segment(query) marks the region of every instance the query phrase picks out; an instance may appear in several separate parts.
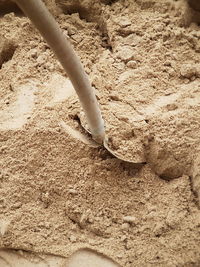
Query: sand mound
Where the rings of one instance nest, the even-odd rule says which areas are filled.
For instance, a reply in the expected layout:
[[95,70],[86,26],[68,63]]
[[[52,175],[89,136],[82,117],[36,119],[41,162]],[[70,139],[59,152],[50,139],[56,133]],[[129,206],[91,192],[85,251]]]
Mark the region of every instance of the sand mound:
[[[193,11],[184,0],[178,1],[155,1],[151,0],[123,1],[53,1],[45,1],[54,14],[64,33],[70,40],[79,55],[96,91],[106,123],[106,130],[113,148],[128,156],[138,155],[147,163],[139,167],[116,159],[103,148],[92,147],[78,119],[81,110],[79,102],[67,77],[48,46],[29,21],[16,6],[9,5],[8,1],[2,1],[0,23],[1,32],[0,41],[0,94],[1,98],[0,123],[0,196],[1,224],[0,246],[5,247],[49,253],[67,257],[79,249],[89,248],[109,256],[123,266],[198,266],[200,262],[199,240],[200,222],[200,166],[199,162],[200,124],[200,37],[198,11]],[[62,121],[67,126],[62,128]]]

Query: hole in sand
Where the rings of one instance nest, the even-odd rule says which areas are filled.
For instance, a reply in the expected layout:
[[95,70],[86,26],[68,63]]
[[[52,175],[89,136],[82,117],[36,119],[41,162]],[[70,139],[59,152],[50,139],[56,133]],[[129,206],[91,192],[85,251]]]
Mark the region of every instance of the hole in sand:
[[0,36],[0,70],[2,66],[2,65],[8,61],[12,59],[13,56],[16,49],[16,45],[3,37],[4,36]]
[[102,45],[101,43],[102,47],[103,47],[110,50],[112,53],[113,51],[113,50],[112,46],[110,42],[110,39],[107,32],[105,30],[102,34],[101,39],[102,37]]
[[80,19],[84,19],[88,22],[92,22],[91,14],[90,13],[85,7],[78,3],[74,3],[70,1],[68,3],[67,1],[65,2],[58,0],[56,0],[56,3],[60,9],[61,9],[64,14],[69,15],[77,13],[79,14]]
[[[183,8],[181,24],[182,27],[186,28],[191,26],[191,24],[196,24],[198,26],[200,23],[200,6],[199,7],[197,1],[190,1],[188,0],[188,4],[183,6]],[[199,3],[200,4],[200,0]]]
[[198,0],[188,0],[189,5],[195,10],[198,11],[200,11],[200,1]]
[[81,249],[77,251],[69,258],[69,260],[67,266],[70,267],[95,267],[119,267],[119,265],[113,261],[113,260],[102,254],[96,252],[90,249]]
[[111,5],[119,0],[102,0],[101,2],[106,5]]
[[1,17],[7,14],[12,12],[16,14],[15,15],[20,17],[23,16],[24,16],[24,15],[20,8],[14,3],[8,2],[10,1],[4,1],[4,0],[0,2],[0,17]]
[[191,10],[190,14],[189,12],[188,20],[185,26],[186,27],[190,26],[192,23],[197,24],[195,25],[200,26],[200,12],[196,11],[192,9]]

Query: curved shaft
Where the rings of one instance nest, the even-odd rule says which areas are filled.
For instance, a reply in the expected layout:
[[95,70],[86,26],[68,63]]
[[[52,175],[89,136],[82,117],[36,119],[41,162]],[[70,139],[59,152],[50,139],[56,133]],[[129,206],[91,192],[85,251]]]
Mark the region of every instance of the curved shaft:
[[49,45],[52,49],[67,73],[77,93],[86,116],[87,121],[92,135],[95,140],[101,143],[103,142],[105,132],[104,131],[104,124],[95,94],[93,89],[78,57],[75,53],[69,42],[63,34],[60,29],[57,23],[53,17],[47,9],[44,4],[41,0],[15,0],[15,1],[36,27]]

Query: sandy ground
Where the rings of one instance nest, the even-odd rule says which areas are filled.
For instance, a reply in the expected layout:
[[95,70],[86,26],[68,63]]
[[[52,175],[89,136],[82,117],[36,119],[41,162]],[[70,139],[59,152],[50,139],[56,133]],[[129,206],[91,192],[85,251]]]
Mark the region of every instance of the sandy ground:
[[88,248],[108,256],[122,266],[200,266],[200,260],[200,116],[200,13],[192,10],[185,1],[156,0],[118,1],[94,0],[74,1],[45,1],[66,36],[70,40],[81,59],[96,92],[106,124],[106,131],[113,149],[138,162],[146,162],[142,165],[129,164],[113,157],[103,147],[97,148],[92,147],[89,138],[80,124],[79,117],[82,111],[78,99],[68,78],[48,46],[29,21],[15,5],[7,1],[0,1],[0,106],[0,247],[47,253],[67,257],[79,249]]
[[0,266],[3,267],[81,267],[119,267],[119,265],[104,255],[98,253],[94,251],[86,249],[81,249],[74,253],[68,258],[60,256],[52,255],[41,253],[36,253],[28,251],[21,250],[7,249],[0,249]]

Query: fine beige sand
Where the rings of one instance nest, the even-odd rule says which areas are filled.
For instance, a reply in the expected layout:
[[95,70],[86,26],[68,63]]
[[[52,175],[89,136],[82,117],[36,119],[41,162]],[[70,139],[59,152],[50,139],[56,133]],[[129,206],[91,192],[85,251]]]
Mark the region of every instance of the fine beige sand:
[[64,261],[79,250],[84,252],[88,249],[105,255],[121,266],[200,266],[200,12],[191,8],[185,0],[121,0],[117,1],[105,0],[46,0],[45,2],[59,24],[63,32],[73,45],[81,60],[96,92],[106,124],[106,132],[112,149],[128,158],[145,164],[131,164],[115,158],[104,147],[94,147],[90,138],[81,125],[79,119],[82,113],[80,104],[70,81],[48,46],[31,23],[13,2],[2,0],[0,4],[0,247],[6,249],[11,248],[16,250],[51,254],[64,257]]

